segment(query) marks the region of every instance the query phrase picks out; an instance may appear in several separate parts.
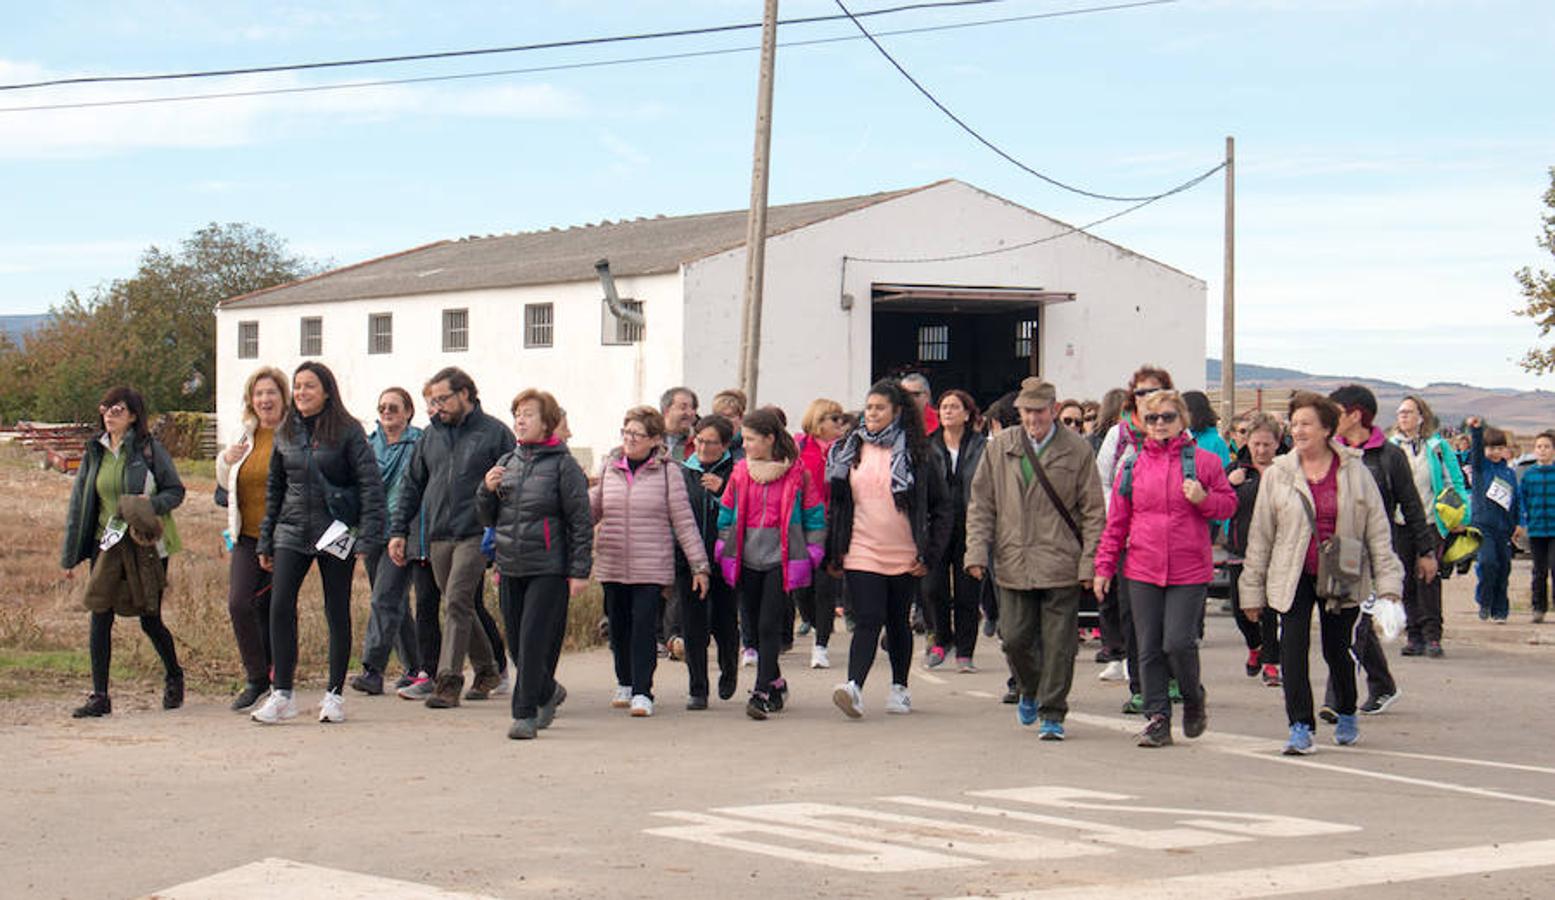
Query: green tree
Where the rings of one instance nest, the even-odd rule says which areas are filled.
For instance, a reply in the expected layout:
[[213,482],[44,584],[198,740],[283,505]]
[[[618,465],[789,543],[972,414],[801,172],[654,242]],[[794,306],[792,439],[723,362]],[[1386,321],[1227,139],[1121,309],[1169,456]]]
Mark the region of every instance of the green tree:
[[100,286],[84,298],[72,291],[52,312],[51,320],[27,338],[24,348],[0,351],[0,416],[59,420],[91,420],[100,392],[114,384],[131,384],[143,393],[151,410],[213,410],[215,374],[215,306],[224,299],[294,280],[317,272],[321,266],[289,251],[284,241],[267,230],[242,223],[210,224],[191,235],[172,253],[152,245],[142,256],[135,275]]
[[[1516,313],[1532,319],[1538,324],[1541,338],[1548,336],[1555,327],[1555,273],[1525,267],[1515,273],[1526,305]],[[1537,242],[1540,247],[1555,256],[1555,166],[1550,169],[1551,187],[1543,194],[1543,201],[1548,211],[1542,218],[1542,233]],[[1555,370],[1555,345],[1530,349],[1520,363],[1524,369],[1541,375]]]

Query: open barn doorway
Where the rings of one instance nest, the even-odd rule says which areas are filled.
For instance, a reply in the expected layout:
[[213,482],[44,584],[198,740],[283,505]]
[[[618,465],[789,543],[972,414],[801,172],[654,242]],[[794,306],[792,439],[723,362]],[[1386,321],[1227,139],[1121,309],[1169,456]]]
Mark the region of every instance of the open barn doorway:
[[948,388],[966,389],[982,408],[1018,385],[1023,377],[1041,372],[1042,309],[1051,303],[1072,301],[1076,295],[1037,288],[888,284],[872,285],[872,374],[877,378],[920,372],[928,377],[936,395]]

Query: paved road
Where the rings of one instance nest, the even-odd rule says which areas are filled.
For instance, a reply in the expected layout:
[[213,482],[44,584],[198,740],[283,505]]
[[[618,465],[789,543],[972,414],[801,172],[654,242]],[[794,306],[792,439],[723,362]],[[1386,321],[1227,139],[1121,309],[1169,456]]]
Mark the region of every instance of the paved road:
[[1531,625],[1480,626],[1458,591],[1445,660],[1401,659],[1389,648],[1405,696],[1387,715],[1363,720],[1360,747],[1335,749],[1324,732],[1318,755],[1293,761],[1277,754],[1284,731],[1279,693],[1242,676],[1239,642],[1229,617],[1211,616],[1205,653],[1211,702],[1210,734],[1162,751],[1137,750],[1127,736],[1139,722],[1116,714],[1124,689],[1099,682],[1087,649],[1078,667],[1068,742],[1042,743],[997,701],[1004,673],[985,642],[982,674],[913,672],[913,715],[880,715],[887,681],[883,655],[866,690],[867,718],[845,721],[828,699],[839,673],[803,670],[801,652],[784,658],[794,688],[791,709],[768,723],[749,722],[737,702],[686,713],[683,667],[660,665],[660,715],[639,721],[607,707],[611,670],[605,652],[568,655],[560,673],[571,694],[555,727],[534,743],[507,741],[505,700],[437,713],[393,698],[350,698],[346,725],[253,726],[212,697],[174,713],[128,710],[98,723],[48,719],[0,730],[7,775],[0,787],[0,894],[51,897],[453,896],[799,897],[804,896],[1240,897],[1343,894],[1364,884],[1373,898],[1547,896],[1555,861],[1555,770],[1548,751],[1550,646],[1528,646]]

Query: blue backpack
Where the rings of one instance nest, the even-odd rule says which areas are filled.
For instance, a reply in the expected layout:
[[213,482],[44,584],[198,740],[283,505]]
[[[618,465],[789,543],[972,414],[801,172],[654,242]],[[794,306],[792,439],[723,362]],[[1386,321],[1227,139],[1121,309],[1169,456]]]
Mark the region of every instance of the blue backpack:
[[[1192,479],[1196,481],[1196,454],[1197,446],[1195,442],[1189,440],[1181,448],[1181,464],[1184,480]],[[1132,499],[1132,486],[1134,465],[1138,457],[1138,451],[1134,455],[1129,457],[1125,462],[1119,486],[1119,492],[1121,496]]]

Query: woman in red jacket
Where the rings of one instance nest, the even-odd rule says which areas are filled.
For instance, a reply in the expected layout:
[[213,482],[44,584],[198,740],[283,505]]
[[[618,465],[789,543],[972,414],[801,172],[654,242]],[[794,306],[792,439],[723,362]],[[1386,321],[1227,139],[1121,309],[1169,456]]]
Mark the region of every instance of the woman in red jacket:
[[1169,678],[1175,675],[1184,697],[1183,732],[1189,739],[1201,735],[1207,724],[1205,697],[1199,678],[1198,628],[1213,567],[1209,521],[1231,517],[1237,508],[1236,496],[1223,471],[1217,455],[1197,447],[1186,430],[1188,409],[1176,391],[1163,390],[1147,395],[1140,403],[1146,434],[1139,453],[1120,468],[1112,493],[1107,522],[1096,557],[1095,593],[1102,598],[1116,573],[1119,554],[1128,549],[1124,568],[1139,653],[1147,725],[1137,738],[1142,748],[1171,745]]
[[[838,401],[822,398],[810,402],[801,421],[803,431],[795,437],[800,462],[820,491],[823,511],[829,501],[825,477],[825,460],[831,446],[843,432],[844,412]],[[829,643],[842,594],[842,580],[822,570],[816,572],[811,586],[794,593],[801,616],[815,633],[810,658],[810,667],[820,669],[830,668]],[[800,635],[806,631],[802,625]]]

